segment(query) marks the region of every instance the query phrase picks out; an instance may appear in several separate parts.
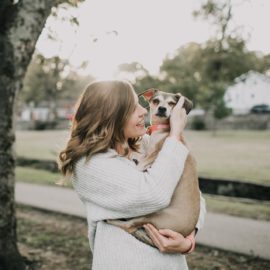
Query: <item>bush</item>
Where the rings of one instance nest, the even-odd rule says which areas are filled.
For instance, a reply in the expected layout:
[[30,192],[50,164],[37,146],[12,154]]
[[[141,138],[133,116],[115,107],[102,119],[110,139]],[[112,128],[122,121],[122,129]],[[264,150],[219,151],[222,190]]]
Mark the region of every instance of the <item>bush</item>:
[[205,130],[206,128],[205,122],[203,118],[199,117],[194,117],[194,118],[191,124],[191,129],[194,130]]
[[35,121],[34,128],[34,130],[42,130],[51,129],[55,129],[55,128],[57,124],[57,122],[55,121]]

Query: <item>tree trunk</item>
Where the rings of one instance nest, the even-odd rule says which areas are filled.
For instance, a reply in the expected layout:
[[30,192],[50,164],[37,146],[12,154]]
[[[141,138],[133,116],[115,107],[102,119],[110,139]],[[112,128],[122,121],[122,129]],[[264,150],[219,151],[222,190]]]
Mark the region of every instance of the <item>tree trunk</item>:
[[13,151],[14,133],[12,127],[13,122],[12,120],[13,108],[15,93],[15,87],[12,79],[5,77],[1,73],[0,80],[0,203],[0,257],[0,269],[24,269],[24,263],[18,252],[16,244],[16,224],[14,204],[14,169],[15,163]]
[[35,47],[36,42],[44,26],[46,20],[55,1],[49,0],[22,0],[18,1],[2,0],[0,6],[0,56],[1,60],[0,65],[0,270],[10,270],[25,269],[24,261],[18,251],[17,245],[14,194],[14,188],[15,174],[14,176],[15,160],[13,146],[15,139],[13,115],[14,106],[16,95],[22,86],[22,82]]

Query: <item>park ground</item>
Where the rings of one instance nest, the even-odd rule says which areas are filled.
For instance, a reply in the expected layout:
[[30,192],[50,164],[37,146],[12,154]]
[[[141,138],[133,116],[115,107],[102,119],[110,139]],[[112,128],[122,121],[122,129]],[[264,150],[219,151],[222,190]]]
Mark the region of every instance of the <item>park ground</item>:
[[[87,228],[85,220],[64,215],[37,210],[27,207],[18,206],[17,212],[18,222],[18,235],[20,251],[29,261],[29,270],[39,269],[43,270],[58,269],[65,270],[74,269],[79,270],[90,269],[91,255],[87,238]],[[218,131],[214,138],[210,132],[204,131],[200,132],[186,131],[185,137],[191,150],[197,159],[199,176],[237,180],[269,185],[270,157],[270,131]],[[195,252],[187,256],[188,263],[191,269],[204,270],[268,269],[269,261],[230,252],[202,246],[198,246]],[[17,135],[16,148],[18,156],[31,158],[55,160],[57,154],[63,147],[68,137],[67,131],[18,131]],[[231,198],[209,195],[205,195],[208,211],[270,221],[270,211],[269,202],[259,202],[254,200]],[[54,185],[56,181],[60,178],[59,174],[28,167],[16,167],[16,174],[17,181]]]
[[[222,179],[227,179],[250,182],[270,185],[270,180],[269,176],[270,168],[270,131],[239,131],[217,131],[214,137],[210,131],[186,131],[184,135],[189,146],[197,161],[198,171],[200,176]],[[17,155],[21,157],[41,159],[56,160],[57,153],[63,148],[68,137],[68,131],[17,131],[17,136],[16,145]],[[220,196],[208,195],[204,194],[207,204],[208,211],[233,215],[237,216],[270,221],[270,202],[260,202],[252,200]],[[60,174],[29,167],[16,167],[16,180],[38,184],[54,185],[61,178]]]
[[[65,215],[42,211],[27,207],[18,206],[17,210],[19,247],[22,254],[27,257],[28,263],[28,270],[49,270],[53,269],[66,270],[89,270],[92,257],[89,246],[87,236],[87,226],[85,220]],[[264,270],[268,269],[269,261],[250,256],[243,255],[208,247],[201,246],[197,246],[196,251],[187,256],[188,265],[191,270]]]
[[[190,150],[197,160],[198,171],[200,176],[222,179],[228,179],[268,184],[270,183],[269,173],[270,169],[270,151],[270,130],[264,131],[255,131],[233,130],[228,131],[218,130],[214,137],[211,131],[192,131],[188,130],[184,132],[184,136]],[[16,131],[16,146],[17,156],[30,158],[56,160],[57,155],[64,147],[69,135],[67,131]]]

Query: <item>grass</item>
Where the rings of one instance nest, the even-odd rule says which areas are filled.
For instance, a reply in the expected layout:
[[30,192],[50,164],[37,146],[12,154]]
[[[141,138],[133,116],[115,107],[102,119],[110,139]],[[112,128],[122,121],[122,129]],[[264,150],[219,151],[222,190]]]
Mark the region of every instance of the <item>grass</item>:
[[[270,131],[218,131],[215,137],[210,131],[190,131],[186,130],[184,135],[190,149],[196,158],[197,162],[198,170],[200,176],[222,179],[226,179],[255,182],[258,183],[270,184],[270,150]],[[32,158],[56,160],[57,155],[64,147],[68,137],[68,131],[17,131],[16,149],[18,156],[22,156]]]
[[17,206],[17,232],[20,252],[35,264],[36,269],[59,269],[64,270],[73,269],[80,270],[89,269],[89,265],[91,261],[91,254],[87,237],[87,232],[86,221],[80,219],[62,215],[38,211],[27,207]]
[[259,220],[263,220],[270,221],[270,202],[261,202],[253,200],[241,199],[221,196],[209,195],[203,194],[206,201],[207,211],[212,212],[221,213],[239,217],[250,218]]
[[[83,270],[89,270],[92,258],[87,237],[87,225],[85,220],[64,215],[41,211],[36,210],[28,207],[17,206],[17,230],[19,249],[22,255],[27,257],[29,263],[33,268],[29,269],[40,269]],[[259,270],[268,269],[269,261],[249,256],[221,250],[214,248],[197,245],[195,252],[187,256],[187,259],[190,269],[199,270],[222,270],[226,269],[235,270]]]
[[15,146],[18,157],[19,156],[44,160],[56,160],[57,155],[64,147],[69,135],[68,131],[58,131],[60,130],[54,131],[55,130],[49,131],[17,131],[16,134],[17,137]]
[[[270,207],[269,203],[265,202],[259,202],[252,200],[246,200],[221,196],[208,195],[204,195],[207,205],[207,211],[227,214],[241,217],[245,217],[262,220],[270,220]],[[60,174],[56,173],[52,173],[47,171],[30,168],[24,167],[16,167],[16,177],[19,181],[24,182],[28,182],[36,184],[40,184],[53,185],[61,178]],[[70,182],[67,187],[71,187]]]
[[19,181],[24,182],[32,183],[36,184],[55,185],[55,184],[60,178],[60,174],[56,173],[53,173],[48,171],[30,168],[28,167],[16,167],[16,169],[15,174],[16,172],[16,177]]
[[196,158],[197,162],[198,170],[200,176],[209,177],[220,179],[227,179],[259,183],[270,184],[270,150],[270,131],[218,131],[216,136],[213,136],[211,132],[207,131],[200,132],[186,131],[185,133],[185,137],[191,150]]
[[[60,173],[54,173],[44,170],[31,168],[29,167],[16,167],[16,177],[17,181],[29,183],[44,185],[49,185],[56,186],[56,183],[62,178]],[[67,186],[70,187],[72,186],[71,183],[67,183]]]
[[[258,183],[270,184],[270,139],[270,131],[218,131],[215,137],[208,131],[202,131],[198,132],[192,131],[185,131],[184,135],[188,144],[196,159],[200,176],[223,179],[227,179],[247,181]],[[63,148],[68,137],[68,131],[18,131],[16,147],[18,155],[31,158],[56,160],[56,153]],[[256,202],[246,201],[218,196],[213,196],[205,195],[207,203],[207,207],[209,211],[257,219],[270,220],[270,215],[269,204]],[[47,184],[54,185],[56,181],[61,178],[60,174],[50,172],[31,168],[21,167],[16,167],[17,180],[39,184]]]

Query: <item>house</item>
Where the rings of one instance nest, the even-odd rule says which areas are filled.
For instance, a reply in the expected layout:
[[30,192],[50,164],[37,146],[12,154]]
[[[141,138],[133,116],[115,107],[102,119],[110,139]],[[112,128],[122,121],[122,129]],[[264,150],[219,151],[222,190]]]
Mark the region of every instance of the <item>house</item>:
[[75,101],[65,100],[60,100],[56,104],[52,104],[48,102],[45,101],[36,106],[35,107],[33,102],[28,103],[30,104],[25,104],[18,110],[17,115],[17,121],[26,122],[36,121],[41,122],[48,122],[58,120],[70,120],[74,112],[74,107]]
[[240,76],[235,79],[234,84],[227,89],[224,96],[224,100],[227,107],[232,108],[234,114],[248,114],[253,106],[258,105],[264,104],[266,105],[270,105],[270,77],[260,73],[253,71],[249,71],[249,72]]

